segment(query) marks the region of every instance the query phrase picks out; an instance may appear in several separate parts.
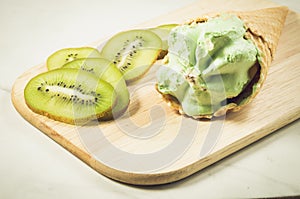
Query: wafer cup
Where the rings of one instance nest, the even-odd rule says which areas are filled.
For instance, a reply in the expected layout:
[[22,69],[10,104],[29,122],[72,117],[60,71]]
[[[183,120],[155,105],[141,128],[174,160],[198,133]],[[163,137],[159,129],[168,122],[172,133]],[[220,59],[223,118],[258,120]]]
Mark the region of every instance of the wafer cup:
[[[246,30],[245,38],[253,41],[259,52],[258,61],[256,65],[252,67],[253,69],[253,77],[251,81],[239,95],[233,98],[227,99],[227,104],[223,106],[210,115],[197,115],[191,117],[198,118],[212,118],[213,116],[218,117],[224,115],[229,111],[239,111],[242,107],[251,102],[260,91],[267,76],[268,70],[274,58],[275,53],[288,11],[287,7],[282,6],[280,7],[276,7],[244,12],[230,11],[225,13],[227,13],[238,16],[244,23]],[[174,97],[170,95],[161,93],[164,100],[168,102],[172,107],[182,114],[184,114],[179,101]],[[187,22],[188,24],[195,23],[205,23],[209,18],[219,16],[221,13],[211,13],[201,17]]]

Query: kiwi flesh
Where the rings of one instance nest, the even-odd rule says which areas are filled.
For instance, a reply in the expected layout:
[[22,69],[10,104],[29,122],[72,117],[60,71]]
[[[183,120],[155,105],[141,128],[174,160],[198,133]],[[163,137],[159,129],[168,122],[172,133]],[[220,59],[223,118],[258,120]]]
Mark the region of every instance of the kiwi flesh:
[[88,59],[78,59],[68,63],[63,66],[62,68],[71,68],[80,69],[89,72],[94,75],[98,78],[100,78],[109,83],[113,86],[118,100],[117,104],[113,107],[112,111],[108,114],[107,113],[107,117],[101,119],[106,119],[106,120],[118,117],[119,116],[126,110],[129,104],[129,94],[126,83],[124,79],[122,74],[115,65],[106,59],[104,58],[90,58]]
[[48,57],[47,62],[47,66],[48,70],[51,70],[56,69],[61,67],[65,64],[74,60],[81,58],[98,58],[100,57],[100,53],[97,49],[90,47],[82,47],[78,48],[65,48],[57,51]]
[[152,64],[156,61],[159,54],[161,50],[162,42],[160,38],[156,34],[151,31],[147,30],[130,30],[128,31],[120,32],[108,40],[102,49],[101,54],[102,56],[115,64],[122,73],[126,82],[130,82],[136,80],[148,71]]
[[161,38],[162,42],[162,49],[159,56],[158,55],[158,59],[162,59],[167,54],[168,50],[168,39],[170,31],[175,27],[179,25],[177,24],[163,24],[165,25],[161,25],[154,28],[150,28],[149,30],[153,32],[159,36]]
[[72,124],[80,124],[85,123],[91,120],[98,119],[106,116],[106,115],[112,108],[116,102],[116,98],[113,87],[108,83],[95,77],[95,76],[87,72],[76,69],[56,69],[38,75],[32,78],[27,84],[24,91],[25,102],[31,110],[39,114],[44,115],[55,120]]

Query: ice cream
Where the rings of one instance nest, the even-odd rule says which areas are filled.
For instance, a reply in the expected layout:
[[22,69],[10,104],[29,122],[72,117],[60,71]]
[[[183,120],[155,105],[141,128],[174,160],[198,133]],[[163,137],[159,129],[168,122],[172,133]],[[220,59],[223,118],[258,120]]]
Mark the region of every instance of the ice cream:
[[181,106],[181,111],[189,116],[211,116],[215,112],[228,103],[228,100],[238,96],[251,81],[257,69],[254,67],[260,55],[258,50],[252,41],[244,38],[246,31],[244,26],[244,22],[235,15],[226,14],[210,19],[204,23],[195,23],[178,26],[173,29],[170,33],[168,43],[169,46],[168,61],[157,73],[157,88],[160,93],[170,95],[176,98]]

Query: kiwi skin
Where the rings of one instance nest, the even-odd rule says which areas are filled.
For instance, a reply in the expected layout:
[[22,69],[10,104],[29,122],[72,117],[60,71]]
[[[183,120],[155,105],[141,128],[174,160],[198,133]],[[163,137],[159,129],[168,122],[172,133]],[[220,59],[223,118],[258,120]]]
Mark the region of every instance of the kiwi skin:
[[[70,124],[82,125],[92,120],[99,119],[106,116],[109,113],[116,102],[116,98],[113,87],[105,81],[96,79],[90,74],[86,72],[75,69],[58,69],[43,73],[42,73],[32,78],[27,84],[24,90],[24,96],[26,104],[32,111],[38,114],[46,116],[51,119],[62,122]],[[101,98],[105,96],[112,99],[106,99],[106,102],[101,99],[104,104],[104,107],[101,107],[100,110],[96,108],[97,106],[91,108],[86,105],[80,105],[80,99],[78,103],[66,100],[62,102],[61,97],[64,96],[63,93],[58,93],[62,95],[61,96],[50,98],[49,95],[53,95],[53,92],[47,90],[48,86],[54,86],[58,85],[58,82],[63,82],[64,85],[68,86],[64,88],[69,88],[70,85],[76,85],[75,88],[79,85],[83,86],[79,88],[86,89],[82,92],[94,91],[94,89],[89,87],[88,83],[92,83],[92,85],[96,87],[95,94],[97,94],[100,88],[103,95]],[[74,111],[82,107],[87,106],[87,112],[79,113]],[[63,75],[67,75],[69,79],[65,80],[65,81],[60,78],[65,76]],[[68,82],[71,76],[74,81]],[[44,84],[47,87],[40,87]],[[44,92],[39,89],[45,89],[45,92]],[[98,104],[97,100],[94,104]]]
[[153,32],[159,36],[161,38],[162,42],[162,49],[158,57],[158,59],[162,59],[167,55],[168,51],[168,37],[171,30],[177,26],[179,25],[177,24],[165,24],[152,28],[148,29]]

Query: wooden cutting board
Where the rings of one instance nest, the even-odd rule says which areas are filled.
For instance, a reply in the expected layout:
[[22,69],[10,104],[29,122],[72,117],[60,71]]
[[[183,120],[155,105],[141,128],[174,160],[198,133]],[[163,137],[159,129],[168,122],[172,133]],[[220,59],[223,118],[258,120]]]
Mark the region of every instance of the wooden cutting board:
[[[180,180],[216,162],[254,142],[300,117],[300,68],[299,64],[300,58],[300,14],[290,11],[287,17],[275,58],[270,68],[268,76],[263,88],[254,101],[239,112],[229,114],[225,117],[214,121],[198,121],[178,115],[164,103],[154,89],[155,79],[155,73],[160,63],[156,63],[143,79],[130,86],[131,103],[125,115],[117,120],[113,121],[92,124],[88,126],[77,126],[60,123],[34,113],[26,106],[23,95],[25,85],[32,77],[46,70],[44,64],[33,67],[18,78],[15,83],[12,92],[12,100],[15,107],[25,119],[101,174],[113,179],[126,183],[144,185],[162,184]],[[235,0],[219,1],[215,0],[205,1],[201,0],[189,6],[136,26],[140,28],[160,25],[166,23],[180,23],[208,12],[216,12],[224,10],[249,10],[277,6],[276,4],[260,0],[241,1]],[[91,46],[100,46],[100,41]]]

